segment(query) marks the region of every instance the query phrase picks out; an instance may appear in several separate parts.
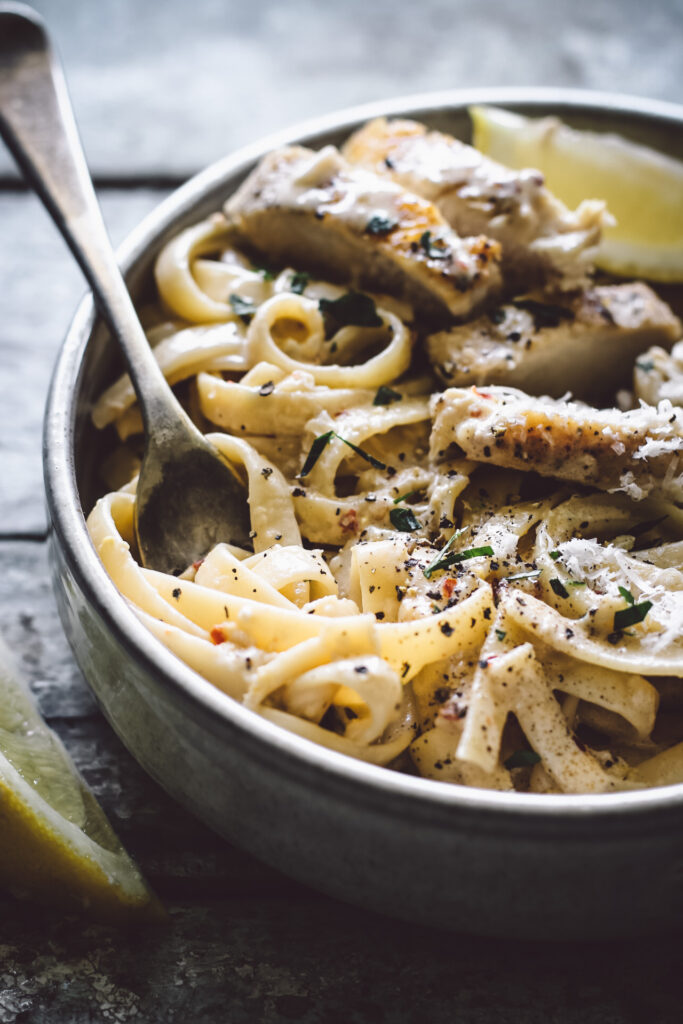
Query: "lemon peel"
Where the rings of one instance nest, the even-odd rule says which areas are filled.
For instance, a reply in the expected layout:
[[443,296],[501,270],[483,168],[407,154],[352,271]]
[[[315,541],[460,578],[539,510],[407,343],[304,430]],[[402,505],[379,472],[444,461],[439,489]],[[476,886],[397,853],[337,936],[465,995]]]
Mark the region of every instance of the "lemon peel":
[[469,108],[473,124],[473,144],[485,155],[511,168],[535,167],[544,174],[548,188],[569,207],[574,207],[587,197],[605,200],[615,225],[606,227],[595,258],[597,266],[616,274],[665,282],[683,281],[683,162],[615,134],[575,130],[553,117],[533,119],[499,108],[476,106]]
[[0,639],[0,887],[14,895],[74,911],[84,911],[101,920],[122,924],[132,919],[163,920],[165,911],[120,843],[99,805],[85,784],[58,737],[46,726],[6,644]]

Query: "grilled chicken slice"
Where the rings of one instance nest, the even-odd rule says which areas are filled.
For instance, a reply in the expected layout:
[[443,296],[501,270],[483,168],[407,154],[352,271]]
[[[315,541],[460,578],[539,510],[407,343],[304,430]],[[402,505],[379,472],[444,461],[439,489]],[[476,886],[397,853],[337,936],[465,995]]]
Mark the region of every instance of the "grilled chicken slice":
[[636,398],[651,404],[655,404],[662,400],[668,400],[674,405],[683,407],[683,340],[674,346],[670,353],[659,347],[655,347],[646,352],[636,361],[634,371],[634,391]]
[[449,386],[502,384],[520,388],[531,394],[559,397],[569,392],[581,400],[599,401],[628,383],[634,358],[652,345],[670,347],[681,335],[681,322],[646,284],[634,283],[596,287],[561,298],[552,304],[531,299],[517,300],[475,320],[432,335],[426,340],[429,359],[440,378]]
[[572,212],[545,187],[543,175],[535,170],[512,170],[484,156],[477,150],[446,134],[429,130],[423,125],[410,120],[388,120],[381,118],[369,122],[348,140],[342,151],[348,160],[389,177],[404,187],[434,203],[459,235],[485,234],[499,240],[503,247],[503,274],[506,289],[510,295],[542,286],[554,290],[570,290],[585,284],[592,251],[599,241],[606,218],[604,202],[586,199]]
[[589,484],[607,492],[624,492],[636,501],[650,495],[676,500],[683,500],[683,411],[664,402],[658,407],[645,406],[633,411],[601,410],[577,403],[530,397],[521,391],[493,386],[481,391],[474,387],[467,389],[449,389],[432,400],[433,427],[431,441],[432,457],[438,461],[446,456],[451,445],[456,444],[470,459],[522,470],[533,470],[543,476]]
[[426,319],[443,323],[468,314],[500,286],[499,244],[484,237],[459,238],[431,202],[407,192],[399,185],[359,167],[351,167],[333,146],[315,152],[301,147],[286,147],[268,154],[225,206],[226,216],[243,241],[270,262],[282,262],[405,299]]

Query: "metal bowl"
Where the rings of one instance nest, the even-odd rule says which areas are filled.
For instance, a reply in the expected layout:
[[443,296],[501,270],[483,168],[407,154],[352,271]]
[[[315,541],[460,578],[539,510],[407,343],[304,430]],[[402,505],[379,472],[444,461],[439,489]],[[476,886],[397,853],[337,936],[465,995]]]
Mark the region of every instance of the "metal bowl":
[[[634,935],[679,924],[683,910],[683,785],[610,795],[566,796],[499,793],[416,778],[350,759],[281,730],[224,695],[170,654],[141,625],[108,578],[90,542],[84,519],[96,496],[96,468],[103,444],[88,420],[92,402],[120,365],[88,297],[79,306],[60,353],[50,391],[45,421],[44,466],[49,513],[51,565],[61,618],[72,649],[108,720],[136,759],[169,793],[227,839],[297,879],[344,900],[408,920],[487,935],[562,938]],[[409,115],[468,140],[468,103],[493,103],[536,116],[555,113],[577,127],[617,131],[683,159],[683,107],[610,95],[546,89],[449,91],[372,105],[328,116],[266,139],[212,165],[178,190],[139,225],[118,253],[132,293],[140,301],[151,288],[151,268],[162,243],[180,230],[218,208],[265,152],[284,143],[337,144],[367,118],[380,115]]]

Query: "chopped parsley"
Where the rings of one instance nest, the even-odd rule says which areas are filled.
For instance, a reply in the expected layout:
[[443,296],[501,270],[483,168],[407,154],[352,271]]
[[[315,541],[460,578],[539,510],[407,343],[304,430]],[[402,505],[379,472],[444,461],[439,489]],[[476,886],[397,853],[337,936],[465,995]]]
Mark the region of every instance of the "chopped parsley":
[[382,236],[388,234],[398,226],[398,221],[383,214],[378,213],[371,216],[365,227],[365,232],[371,235],[378,236]]
[[532,766],[540,762],[541,758],[536,751],[527,749],[521,749],[516,751],[505,760],[504,764],[505,768],[510,769],[518,767]]
[[256,308],[252,301],[245,299],[234,293],[229,296],[229,302],[235,314],[246,324],[250,322],[256,312]]
[[448,560],[449,554],[457,538],[463,534],[467,528],[466,527],[455,530],[448,542],[427,567],[422,571],[425,578],[429,579],[433,573],[451,564]]
[[296,271],[291,276],[289,288],[292,293],[302,295],[310,280],[310,275],[304,271]]
[[507,313],[502,307],[497,309],[489,312],[489,318],[493,324],[499,325],[505,321]]
[[449,555],[449,559],[454,563],[465,561],[475,557],[488,556],[494,556],[493,548],[489,545],[484,545],[484,546],[472,548],[467,550]]
[[354,291],[350,291],[334,300],[321,298],[318,304],[319,310],[326,320],[327,332],[330,337],[339,329],[345,326],[356,326],[372,328],[383,326],[383,320],[377,313],[374,300],[366,294]]
[[586,581],[567,581],[566,585],[569,587],[583,587],[587,586]]
[[514,574],[504,578],[507,581],[514,581],[519,580],[536,578],[540,576],[542,569],[537,569],[527,572]]
[[273,271],[267,267],[254,264],[253,267],[254,272],[259,273],[262,277],[264,281],[270,281],[274,280],[275,276]]
[[620,631],[632,625],[642,622],[645,618],[652,607],[652,602],[646,601],[639,604],[634,604],[624,609],[617,611],[614,616],[614,631]]
[[558,578],[554,578],[549,581],[552,589],[554,593],[558,596],[562,598],[569,598],[569,593],[566,588]]
[[335,436],[363,459],[373,466],[375,468],[381,470],[386,470],[387,466],[382,462],[352,442],[347,440],[339,435],[333,432]]
[[400,393],[385,385],[381,385],[378,389],[374,397],[373,402],[373,406],[385,406],[401,400],[403,396]]
[[394,505],[398,504],[403,501],[420,493],[423,488],[417,488],[400,495],[393,500]]
[[633,606],[635,603],[635,599],[630,591],[620,585],[618,588],[620,594],[627,604]]
[[427,572],[430,574],[437,569],[449,568],[447,567],[473,558],[485,556],[493,556],[493,549],[489,544],[484,546],[467,549],[461,552],[452,552],[440,558],[436,564],[431,566],[424,570],[424,574],[428,579]]
[[551,552],[550,551],[549,556],[553,561],[557,561],[561,556],[561,553],[557,550],[555,550]]
[[426,231],[421,235],[419,243],[421,248],[430,259],[448,259],[451,255],[451,251],[448,246],[438,240],[433,241],[431,231]]
[[421,524],[417,519],[412,511],[408,508],[397,507],[391,509],[389,515],[392,525],[398,530],[404,532],[413,532],[419,529]]
[[353,450],[358,455],[377,469],[384,470],[387,468],[385,464],[350,441],[340,436],[334,431],[330,430],[314,439],[303,466],[298,477],[306,476],[315,465],[322,453],[333,437],[335,437]]
[[637,359],[635,362],[635,366],[645,372],[651,372],[655,367],[655,362],[651,359]]
[[334,431],[328,431],[314,439],[299,476],[300,477],[306,476],[313,468],[327,445],[334,435]]
[[503,641],[505,639],[506,635],[506,631],[496,628],[495,630],[495,634],[497,638],[499,641]]

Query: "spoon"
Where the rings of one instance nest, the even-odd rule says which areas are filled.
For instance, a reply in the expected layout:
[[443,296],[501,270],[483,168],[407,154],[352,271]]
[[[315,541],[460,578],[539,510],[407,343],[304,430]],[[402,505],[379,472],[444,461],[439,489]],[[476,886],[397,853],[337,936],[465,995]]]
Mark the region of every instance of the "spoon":
[[116,261],[86,164],[60,63],[52,48],[42,19],[28,6],[18,3],[0,3],[0,132],[28,181],[44,204],[88,280],[102,315],[122,349],[142,414],[146,443],[136,491],[135,530],[142,565],[164,572],[180,572],[222,540],[249,547],[249,519],[245,491],[232,469],[190,420],[169,387],[153,355]]

